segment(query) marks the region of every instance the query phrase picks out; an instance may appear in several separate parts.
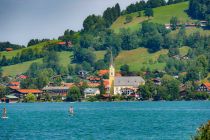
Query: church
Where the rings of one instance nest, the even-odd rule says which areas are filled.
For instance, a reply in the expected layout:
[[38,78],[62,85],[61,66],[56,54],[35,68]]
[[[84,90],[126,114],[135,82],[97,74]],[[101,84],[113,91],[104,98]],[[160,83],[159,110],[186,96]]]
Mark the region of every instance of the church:
[[109,70],[109,93],[111,94],[118,95],[116,94],[123,95],[128,95],[135,94],[137,92],[138,88],[140,85],[144,85],[145,84],[145,80],[140,76],[116,76],[115,73],[115,69],[113,61],[112,54],[111,55],[111,60]]

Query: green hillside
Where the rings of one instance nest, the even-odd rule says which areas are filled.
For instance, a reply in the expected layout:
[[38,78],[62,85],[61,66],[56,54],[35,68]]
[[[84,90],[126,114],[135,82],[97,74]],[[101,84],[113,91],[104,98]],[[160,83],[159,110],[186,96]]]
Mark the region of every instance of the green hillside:
[[127,51],[123,51],[119,54],[115,60],[115,64],[118,71],[119,70],[121,65],[128,64],[130,66],[130,70],[133,71],[138,71],[143,67],[147,68],[148,67],[153,70],[156,69],[158,69],[163,70],[165,66],[165,63],[158,63],[157,60],[161,54],[167,54],[168,52],[168,50],[162,50],[155,53],[149,53],[146,48],[138,48],[138,49]]
[[9,76],[14,76],[18,74],[20,74],[26,72],[32,63],[37,62],[42,63],[42,59],[40,58],[41,59],[32,60],[34,61],[29,61],[14,65],[6,66],[2,67],[3,71],[3,76],[7,76],[11,75]]
[[0,52],[0,56],[1,56],[5,55],[7,59],[9,58],[13,58],[12,57],[17,55],[17,54],[22,52],[20,51],[31,48],[33,49],[37,49],[41,51],[43,47],[54,44],[60,41],[58,40],[50,40],[52,41],[48,41],[37,44],[29,47],[30,48],[25,48],[21,49],[8,52],[6,51]]
[[[149,20],[151,22],[163,24],[169,23],[171,18],[171,17],[176,16],[182,22],[192,21],[192,19],[188,16],[186,12],[185,12],[188,8],[189,3],[187,2],[181,2],[183,3],[179,3],[171,5],[164,6],[152,9],[154,10],[154,17],[153,17],[150,19]],[[142,17],[136,17],[138,16],[138,12],[137,12],[130,14],[133,18],[132,22],[128,23],[129,24],[124,24],[125,20],[125,19],[127,15],[120,16],[113,24],[111,27],[111,28],[117,32],[118,32],[120,28],[128,28],[132,30],[136,30],[139,29],[140,25],[140,23],[148,19],[148,18],[144,16],[143,11],[142,10]]]
[[[38,59],[30,61],[29,61],[14,65],[6,66],[2,67],[3,69],[3,75],[6,76],[10,75],[11,76],[15,76],[15,75],[23,73],[27,71],[31,64],[35,62],[39,62],[42,63],[42,58]],[[59,63],[60,65],[65,67],[69,65],[67,64],[70,64],[75,65],[71,63],[72,58],[73,54],[72,52],[64,51],[62,52],[58,52],[59,58]],[[99,59],[103,59],[104,55],[105,55],[106,51],[96,51],[94,52],[96,55],[96,59],[99,60]],[[8,54],[9,54],[13,52],[8,52]],[[11,56],[13,54],[9,55]]]

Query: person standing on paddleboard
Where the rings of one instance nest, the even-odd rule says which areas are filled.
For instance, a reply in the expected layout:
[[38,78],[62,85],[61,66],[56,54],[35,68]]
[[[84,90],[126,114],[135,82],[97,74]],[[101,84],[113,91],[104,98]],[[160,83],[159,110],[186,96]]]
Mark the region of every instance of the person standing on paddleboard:
[[72,114],[74,114],[74,108],[72,106],[69,108],[69,112]]
[[7,117],[6,112],[7,114],[6,109],[4,106],[3,111],[2,117]]

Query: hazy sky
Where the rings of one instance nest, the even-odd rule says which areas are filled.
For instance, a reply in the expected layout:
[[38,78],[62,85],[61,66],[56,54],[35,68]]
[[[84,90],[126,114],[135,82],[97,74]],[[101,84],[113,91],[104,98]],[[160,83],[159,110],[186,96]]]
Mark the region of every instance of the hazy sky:
[[29,40],[33,38],[40,38],[38,39],[47,38],[56,38],[63,34],[64,30],[68,29],[79,30],[82,28],[82,22],[88,15],[93,14],[99,14],[101,15],[106,8],[112,6],[118,2],[123,10],[128,4],[136,2],[141,0],[0,0],[0,41],[9,41],[12,43],[14,43],[26,45]]

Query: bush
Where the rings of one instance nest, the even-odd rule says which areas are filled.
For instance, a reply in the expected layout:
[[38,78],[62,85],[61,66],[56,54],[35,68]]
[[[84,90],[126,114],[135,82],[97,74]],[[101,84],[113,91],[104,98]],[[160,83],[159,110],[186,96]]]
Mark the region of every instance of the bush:
[[207,124],[202,125],[197,131],[196,137],[195,135],[193,138],[193,140],[210,140],[210,119]]
[[35,95],[31,93],[29,93],[29,95],[28,93],[24,99],[24,102],[35,102],[37,99]]

